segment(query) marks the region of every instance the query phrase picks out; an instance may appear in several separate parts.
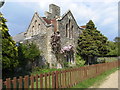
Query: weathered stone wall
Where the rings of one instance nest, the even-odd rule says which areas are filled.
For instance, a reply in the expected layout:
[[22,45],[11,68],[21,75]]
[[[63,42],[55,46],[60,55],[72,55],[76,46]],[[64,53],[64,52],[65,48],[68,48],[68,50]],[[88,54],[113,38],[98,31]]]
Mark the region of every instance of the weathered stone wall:
[[[75,52],[76,50],[77,44],[79,33],[80,35],[80,30],[74,18],[71,13],[72,12],[68,12],[68,14],[64,16],[61,20],[58,20],[58,29],[60,33],[61,39],[61,47],[68,46],[69,45],[73,45]],[[66,36],[66,29],[68,30],[67,31],[70,29],[71,31],[71,26],[73,28],[72,35],[71,33],[72,37]],[[68,24],[67,28],[66,27],[66,24]],[[69,25],[70,22],[70,27]],[[70,34],[68,32],[67,33]]]
[[26,38],[39,34],[39,33],[44,34],[46,32],[47,28],[43,22],[42,18],[40,18],[37,14],[36,12],[31,23],[30,24],[30,25],[27,31],[25,37],[26,35]]
[[48,56],[47,60],[50,65],[51,68],[52,66],[52,65],[56,63],[56,58],[54,54],[52,52],[51,39],[51,37],[54,33],[54,27],[52,26],[48,28],[47,33],[47,56]]

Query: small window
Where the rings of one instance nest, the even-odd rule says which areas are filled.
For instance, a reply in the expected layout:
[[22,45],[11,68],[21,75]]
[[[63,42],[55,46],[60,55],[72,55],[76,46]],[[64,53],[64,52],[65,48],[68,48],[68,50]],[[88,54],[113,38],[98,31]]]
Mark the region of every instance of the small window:
[[40,28],[40,24],[38,24],[38,30]]
[[35,20],[35,24],[37,21],[38,20]]
[[31,31],[33,37],[34,31],[34,26],[32,26],[32,30]]
[[34,30],[34,26],[32,26],[32,30]]

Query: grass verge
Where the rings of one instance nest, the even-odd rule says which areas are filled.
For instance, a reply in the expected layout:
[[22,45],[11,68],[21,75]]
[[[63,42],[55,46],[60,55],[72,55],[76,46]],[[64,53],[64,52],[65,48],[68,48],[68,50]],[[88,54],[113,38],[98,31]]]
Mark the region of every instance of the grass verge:
[[104,81],[105,78],[111,74],[119,69],[120,69],[120,66],[119,68],[115,68],[105,72],[97,76],[98,77],[88,79],[80,83],[73,87],[71,88],[81,88],[83,90],[86,88],[90,88],[89,87],[94,85],[95,83],[99,84],[103,81]]

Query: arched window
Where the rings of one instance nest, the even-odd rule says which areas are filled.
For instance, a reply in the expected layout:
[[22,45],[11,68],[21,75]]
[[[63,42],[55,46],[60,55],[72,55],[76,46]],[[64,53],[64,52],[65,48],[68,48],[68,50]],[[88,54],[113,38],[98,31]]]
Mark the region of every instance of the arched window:
[[66,24],[66,32],[65,33],[67,38],[68,36],[68,24]]
[[38,28],[37,25],[37,20],[35,20],[35,24],[34,31],[34,36],[36,33]]
[[38,24],[38,34],[40,31],[40,24]]
[[40,24],[38,24],[38,29],[40,29]]
[[34,30],[35,32],[34,27],[35,26],[32,26],[31,34],[33,37],[34,34]]
[[70,39],[70,30],[71,32],[70,28],[71,30],[70,25],[71,21],[69,19],[69,25],[68,36]]
[[71,31],[71,36],[70,34],[71,37],[69,38],[73,38],[73,29],[74,29],[72,24]]
[[35,20],[35,26],[37,24],[37,20]]

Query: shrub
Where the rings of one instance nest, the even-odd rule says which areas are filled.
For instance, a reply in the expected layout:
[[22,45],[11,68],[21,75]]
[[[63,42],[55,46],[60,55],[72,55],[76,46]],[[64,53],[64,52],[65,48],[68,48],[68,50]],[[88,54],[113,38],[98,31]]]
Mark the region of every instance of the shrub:
[[85,61],[84,58],[83,60],[81,56],[77,55],[76,56],[76,65],[79,66],[84,66],[85,62]]

